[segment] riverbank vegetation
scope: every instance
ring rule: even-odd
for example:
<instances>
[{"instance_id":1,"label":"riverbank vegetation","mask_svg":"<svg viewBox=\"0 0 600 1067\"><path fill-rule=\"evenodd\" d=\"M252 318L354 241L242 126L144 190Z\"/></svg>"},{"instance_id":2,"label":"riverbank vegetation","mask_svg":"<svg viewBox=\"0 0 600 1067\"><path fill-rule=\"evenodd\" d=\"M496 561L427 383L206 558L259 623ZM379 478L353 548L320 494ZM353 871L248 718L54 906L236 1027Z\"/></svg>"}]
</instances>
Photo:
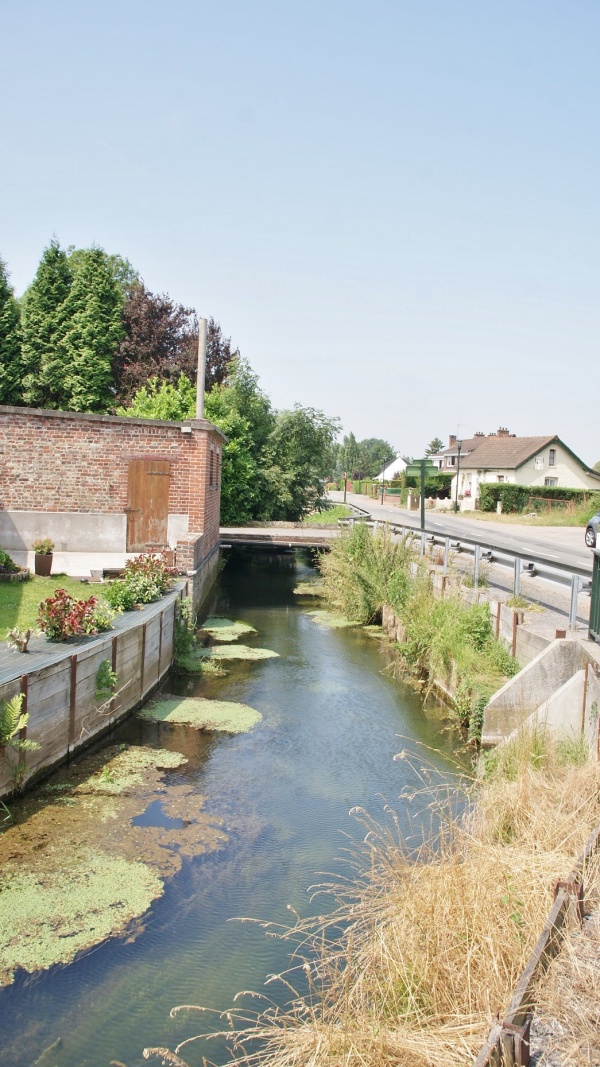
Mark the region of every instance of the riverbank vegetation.
<instances>
[{"instance_id":1,"label":"riverbank vegetation","mask_svg":"<svg viewBox=\"0 0 600 1067\"><path fill-rule=\"evenodd\" d=\"M561 745L540 731L523 735L490 758L482 781L459 784L454 794L437 787L421 751L414 758L402 751L396 759L409 759L430 797L431 827L418 847L403 838L393 811L386 826L375 825L363 811L355 812L365 828L364 842L354 852L355 877L342 884L317 887L333 910L284 930L266 922L265 929L296 946L289 972L271 978L263 1009L255 1012L242 994L222 1019L226 1024L217 1034L232 1050L227 1067L299 1067L438 1067L442 1063L459 1067L472 1062L498 1013L501 1017L553 903L553 880L566 875L600 815L600 765L587 761L584 749L576 744ZM158 1058L158 1050L145 1050L147 1059ZM410 808L415 795L400 797ZM185 1056L184 1041L174 1052Z\"/></svg>"},{"instance_id":2,"label":"riverbank vegetation","mask_svg":"<svg viewBox=\"0 0 600 1067\"><path fill-rule=\"evenodd\" d=\"M480 733L482 711L493 692L518 671L518 665L501 642L494 638L488 604L469 605L462 600L457 590L450 590L443 600L435 597L426 567L415 565L415 556L410 539L394 542L386 531L372 532L366 524L357 523L334 542L330 553L322 557L321 564L324 591L328 599L350 619L366 624L379 621L385 605L389 606L400 621L405 639L398 647L399 668L417 679L428 692L437 684L453 695L453 713L460 725L467 727L474 738Z\"/></svg>"}]
</instances>

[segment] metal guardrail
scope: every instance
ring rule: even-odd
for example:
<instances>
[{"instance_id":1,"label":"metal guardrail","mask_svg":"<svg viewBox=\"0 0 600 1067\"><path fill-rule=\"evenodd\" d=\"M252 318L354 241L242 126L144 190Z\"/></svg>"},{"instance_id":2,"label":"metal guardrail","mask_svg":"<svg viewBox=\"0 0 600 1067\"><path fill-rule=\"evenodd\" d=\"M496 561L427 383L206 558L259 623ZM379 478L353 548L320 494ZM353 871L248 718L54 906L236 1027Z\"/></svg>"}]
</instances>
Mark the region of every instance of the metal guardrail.
<instances>
[{"instance_id":1,"label":"metal guardrail","mask_svg":"<svg viewBox=\"0 0 600 1067\"><path fill-rule=\"evenodd\" d=\"M591 589L592 565L563 564L542 554L526 553L516 553L488 541L432 531L403 523L380 519L373 519L367 511L352 504L353 509L360 513L359 520L375 530L386 526L394 536L420 538L420 557L424 558L426 545L438 545L444 548L443 574L447 574L450 551L460 552L464 551L474 554L473 582L475 589L479 585L480 561L493 562L513 569L513 596L519 596L521 573L531 577L538 576L571 587L569 623L571 629L575 628L576 622L578 594L583 590ZM351 526L358 520L355 516L338 519L339 526Z\"/></svg>"}]
</instances>

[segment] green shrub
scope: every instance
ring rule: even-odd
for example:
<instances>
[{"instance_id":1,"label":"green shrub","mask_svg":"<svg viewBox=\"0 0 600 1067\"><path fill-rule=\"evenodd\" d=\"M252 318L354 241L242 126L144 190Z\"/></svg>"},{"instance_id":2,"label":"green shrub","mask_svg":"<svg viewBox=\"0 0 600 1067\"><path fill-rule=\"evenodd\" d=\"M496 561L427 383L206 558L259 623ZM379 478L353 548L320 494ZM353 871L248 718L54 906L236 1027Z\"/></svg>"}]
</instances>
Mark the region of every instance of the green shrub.
<instances>
[{"instance_id":1,"label":"green shrub","mask_svg":"<svg viewBox=\"0 0 600 1067\"><path fill-rule=\"evenodd\" d=\"M8 553L4 550L0 548L0 572L9 573L15 573L20 569L14 562Z\"/></svg>"},{"instance_id":2,"label":"green shrub","mask_svg":"<svg viewBox=\"0 0 600 1067\"><path fill-rule=\"evenodd\" d=\"M118 579L109 583L103 590L103 596L112 608L116 611L123 612L133 610L137 601L133 587L127 582L121 579Z\"/></svg>"}]
</instances>

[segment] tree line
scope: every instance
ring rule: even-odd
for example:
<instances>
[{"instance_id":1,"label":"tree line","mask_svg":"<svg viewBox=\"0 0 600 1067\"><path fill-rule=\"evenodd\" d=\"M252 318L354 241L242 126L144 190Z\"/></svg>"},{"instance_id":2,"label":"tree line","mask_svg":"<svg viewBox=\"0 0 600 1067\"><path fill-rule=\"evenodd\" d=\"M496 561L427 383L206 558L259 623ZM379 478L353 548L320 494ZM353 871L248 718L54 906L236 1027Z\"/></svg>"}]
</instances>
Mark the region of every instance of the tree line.
<instances>
[{"instance_id":1,"label":"tree line","mask_svg":"<svg viewBox=\"0 0 600 1067\"><path fill-rule=\"evenodd\" d=\"M55 238L44 251L34 279L20 300L14 295L6 265L0 260L0 404L179 420L194 417L199 323L195 311L172 300L169 295L152 293L128 260L119 255L109 255L102 248L63 249ZM293 410L275 411L249 365L212 317L208 321L205 413L227 436L222 459L222 523L231 525L256 520L295 520L322 504L324 481L332 469L334 444L340 423L317 410L296 405Z\"/></svg>"},{"instance_id":2,"label":"tree line","mask_svg":"<svg viewBox=\"0 0 600 1067\"><path fill-rule=\"evenodd\" d=\"M199 324L194 310L177 303L165 294L152 294L128 260L97 247L86 249L62 249L57 240L52 240L42 256L34 279L19 301L14 295L5 263L0 260L0 403L69 410L107 413L130 401L135 392L153 375L163 380L175 380L184 372L195 383ZM223 380L233 355L230 339L224 337L220 325L211 318L208 324L206 388Z\"/></svg>"}]
</instances>

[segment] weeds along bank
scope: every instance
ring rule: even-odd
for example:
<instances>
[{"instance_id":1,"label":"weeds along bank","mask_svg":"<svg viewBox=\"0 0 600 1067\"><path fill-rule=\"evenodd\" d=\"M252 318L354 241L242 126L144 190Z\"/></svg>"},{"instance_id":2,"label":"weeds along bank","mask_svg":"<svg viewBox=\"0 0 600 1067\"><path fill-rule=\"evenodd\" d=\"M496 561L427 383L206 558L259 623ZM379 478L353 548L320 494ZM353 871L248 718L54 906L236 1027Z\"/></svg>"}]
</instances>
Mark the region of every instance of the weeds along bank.
<instances>
[{"instance_id":1,"label":"weeds along bank","mask_svg":"<svg viewBox=\"0 0 600 1067\"><path fill-rule=\"evenodd\" d=\"M409 539L398 542L392 540L386 531L372 532L366 524L357 523L333 543L331 552L321 559L324 593L348 618L366 624L379 620L385 607L389 607L401 622L403 640L398 646L399 668L423 684L426 690L437 685L450 695L454 719L476 739L480 735L483 710L493 693L518 672L519 667L502 642L495 639L488 604L467 605L457 592L449 591L443 600L435 598L426 566L415 567L415 555Z\"/></svg>"}]
</instances>

